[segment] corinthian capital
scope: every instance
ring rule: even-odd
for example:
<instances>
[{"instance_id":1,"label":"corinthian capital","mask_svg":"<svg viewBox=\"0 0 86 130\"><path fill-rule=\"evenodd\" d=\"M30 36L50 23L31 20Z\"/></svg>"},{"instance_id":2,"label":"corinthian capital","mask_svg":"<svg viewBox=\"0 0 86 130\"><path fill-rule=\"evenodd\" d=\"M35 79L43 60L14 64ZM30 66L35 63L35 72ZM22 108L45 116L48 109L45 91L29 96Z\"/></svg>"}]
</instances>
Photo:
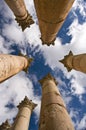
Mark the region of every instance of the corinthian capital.
<instances>
[{"instance_id":1,"label":"corinthian capital","mask_svg":"<svg viewBox=\"0 0 86 130\"><path fill-rule=\"evenodd\" d=\"M8 121L7 119L5 122L0 125L0 130L9 130L7 129L11 128L11 126Z\"/></svg>"},{"instance_id":2,"label":"corinthian capital","mask_svg":"<svg viewBox=\"0 0 86 130\"><path fill-rule=\"evenodd\" d=\"M57 86L57 82L55 78L49 73L47 75L40 80L39 81L42 86L44 83L45 82L48 80L53 80Z\"/></svg>"},{"instance_id":3,"label":"corinthian capital","mask_svg":"<svg viewBox=\"0 0 86 130\"><path fill-rule=\"evenodd\" d=\"M23 101L20 101L22 102L18 104L20 105L16 106L20 109L23 107L27 107L32 110L38 105L34 103L33 103L31 99L30 101L26 95Z\"/></svg>"}]
</instances>

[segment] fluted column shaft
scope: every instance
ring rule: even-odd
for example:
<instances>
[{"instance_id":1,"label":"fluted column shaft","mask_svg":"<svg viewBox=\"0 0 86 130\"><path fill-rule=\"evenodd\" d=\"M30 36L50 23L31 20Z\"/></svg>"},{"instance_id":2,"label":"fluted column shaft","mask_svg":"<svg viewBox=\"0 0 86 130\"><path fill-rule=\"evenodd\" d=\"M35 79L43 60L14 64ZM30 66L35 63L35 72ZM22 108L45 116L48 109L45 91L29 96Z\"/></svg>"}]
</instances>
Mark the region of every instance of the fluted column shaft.
<instances>
[{"instance_id":1,"label":"fluted column shaft","mask_svg":"<svg viewBox=\"0 0 86 130\"><path fill-rule=\"evenodd\" d=\"M48 0L34 0L36 10L38 18L40 30L41 31L41 35L42 43L44 44L51 45L49 44L54 44L55 38L56 40L56 35L59 31L65 20L69 12L72 5L75 0L51 0L52 1Z\"/></svg>"},{"instance_id":2,"label":"fluted column shaft","mask_svg":"<svg viewBox=\"0 0 86 130\"><path fill-rule=\"evenodd\" d=\"M33 102L28 99L27 98L26 96L24 100L24 101L21 102L18 107L19 109L19 110L18 114L15 120L13 125L12 130L28 130L30 119L32 111L36 106L37 105L33 103Z\"/></svg>"},{"instance_id":3,"label":"fluted column shaft","mask_svg":"<svg viewBox=\"0 0 86 130\"><path fill-rule=\"evenodd\" d=\"M72 124L71 120L66 109L64 102L56 85L56 82L54 78L49 74L41 80L40 81L40 82L42 86L42 99L41 108L40 119L39 130L74 130L74 128Z\"/></svg>"},{"instance_id":4,"label":"fluted column shaft","mask_svg":"<svg viewBox=\"0 0 86 130\"><path fill-rule=\"evenodd\" d=\"M29 58L29 59L23 56L17 56L4 54L0 54L0 83L5 80L16 74L22 70L23 70L27 69L30 65L31 58Z\"/></svg>"},{"instance_id":5,"label":"fluted column shaft","mask_svg":"<svg viewBox=\"0 0 86 130\"><path fill-rule=\"evenodd\" d=\"M32 18L27 10L25 5L24 0L5 0L8 5L13 12L16 17L16 19L19 24L22 28L23 31L26 27L29 27L29 25L34 23L34 20L33 22Z\"/></svg>"}]
</instances>

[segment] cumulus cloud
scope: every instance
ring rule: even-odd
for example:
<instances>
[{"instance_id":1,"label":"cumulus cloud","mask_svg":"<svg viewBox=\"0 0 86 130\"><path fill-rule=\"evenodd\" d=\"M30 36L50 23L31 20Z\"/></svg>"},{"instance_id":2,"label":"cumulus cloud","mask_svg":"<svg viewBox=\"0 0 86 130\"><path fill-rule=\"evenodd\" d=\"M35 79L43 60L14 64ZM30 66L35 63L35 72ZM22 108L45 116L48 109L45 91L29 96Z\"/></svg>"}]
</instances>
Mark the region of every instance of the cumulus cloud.
<instances>
[{"instance_id":1,"label":"cumulus cloud","mask_svg":"<svg viewBox=\"0 0 86 130\"><path fill-rule=\"evenodd\" d=\"M85 83L86 77L86 75L81 72L80 72L73 70L66 76L69 78L70 78L72 74L74 76L72 77L70 82L71 84L71 91L75 94L81 95L81 94L85 93L86 85L86 81Z\"/></svg>"},{"instance_id":2,"label":"cumulus cloud","mask_svg":"<svg viewBox=\"0 0 86 130\"><path fill-rule=\"evenodd\" d=\"M45 58L47 64L48 64L53 68L57 66L62 68L61 65L62 64L59 64L57 60L59 60L63 58L64 56L68 54L70 50L75 54L78 54L85 53L86 51L85 43L86 39L86 23L80 24L79 24L77 19L74 19L73 23L69 26L69 32L67 33L70 37L71 34L72 38L70 42L71 43L67 43L64 45L61 44L61 39L58 38L60 37L57 38L55 42L55 46L53 46L47 47L46 45L42 47L43 54Z\"/></svg>"},{"instance_id":3,"label":"cumulus cloud","mask_svg":"<svg viewBox=\"0 0 86 130\"><path fill-rule=\"evenodd\" d=\"M9 119L12 123L12 120L16 115L18 111L16 107L26 95L29 99L34 100L32 101L38 104L38 105L35 110L37 117L39 116L40 108L40 97L39 97L36 95L34 93L33 85L29 78L25 75L26 74L22 72L14 76L8 80L0 84L0 93L1 97L0 100L1 105L0 110L3 112L1 113L0 114L0 124L6 120L7 119ZM0 53L10 53L14 50L10 49L10 45L15 44L22 46L24 46L26 42L28 43L32 43L33 45L35 42L37 46L38 42L38 34L39 36L38 24L37 26L34 24L31 29L29 28L24 31L26 32L22 32L21 28L19 27L15 20L15 17L12 12L3 0L0 2L3 4L0 4L1 14L3 17L3 26L0 33L1 34L0 39ZM31 1L29 1L29 9L31 10L30 13L33 11L32 16L34 13L32 6L33 6ZM26 1L27 5L28 7L28 1ZM30 41L31 38L34 41ZM8 20L11 19L11 21ZM14 108L9 108L12 107Z\"/></svg>"},{"instance_id":4,"label":"cumulus cloud","mask_svg":"<svg viewBox=\"0 0 86 130\"><path fill-rule=\"evenodd\" d=\"M82 128L86 129L86 114L85 114L80 122L79 121L78 128L80 130L84 129Z\"/></svg>"},{"instance_id":5,"label":"cumulus cloud","mask_svg":"<svg viewBox=\"0 0 86 130\"><path fill-rule=\"evenodd\" d=\"M70 42L65 44L66 45L62 45L61 38L57 37L55 42L55 46L53 46L47 47L46 45L42 46L41 44L39 27L37 21L33 0L25 0L26 5L28 10L33 17L33 18L35 22L30 28L27 28L23 33L20 26L19 28L18 25L14 19L15 19L14 15L13 14L9 8L5 3L3 0L1 0L0 8L0 12L3 17L3 26L0 32L0 53L11 53L13 50L10 49L10 45L15 44L22 46L25 46L26 43L34 46L39 46L39 49L34 51L34 55L38 51L40 51L43 55L45 60L45 64L48 64L50 68L54 71L55 69L59 69L63 71L63 73L69 80L72 75L74 77L70 80L71 86L71 92L75 95L79 95L79 98L85 92L86 82L85 84L86 78L86 76L80 72L72 71L69 74L66 69L58 60L62 59L65 54L66 56L71 49L75 55L76 54L85 53L86 51L85 43L86 39L86 23L81 24L79 23L76 11L74 11L78 9L80 14L85 18L86 18L86 6L84 0L76 0L71 11L72 11L74 18L74 20L72 24L68 27L69 31L67 34L68 36L72 35L72 38ZM5 83L0 84L0 106L1 104L0 110L3 113L0 113L0 123L6 120L7 117L10 121L16 115L17 111L16 107L15 107L24 97L26 95L35 102L38 103L38 107L34 110L37 114L38 117L39 115L40 108L41 102L40 104L40 99L41 98L36 95L34 95L33 89L33 85L29 78L22 72L21 72L7 81L3 82ZM10 110L10 108L5 106L10 103L14 104L14 108ZM72 99L70 96L65 100L66 104L68 104ZM84 126L82 122L85 122L85 118L84 116L81 122L80 121L81 126ZM37 79L33 77L33 78L37 83ZM65 92L62 96L66 97ZM63 80L59 82L62 84ZM11 19L11 22L9 22L9 19ZM20 48L21 50L22 52L22 48Z\"/></svg>"},{"instance_id":6,"label":"cumulus cloud","mask_svg":"<svg viewBox=\"0 0 86 130\"><path fill-rule=\"evenodd\" d=\"M11 47L7 45L8 43L9 42L6 42L3 36L0 36L0 54L3 53L5 54L13 52L12 48L11 50L10 48ZM7 44L6 44L6 43L7 43Z\"/></svg>"},{"instance_id":7,"label":"cumulus cloud","mask_svg":"<svg viewBox=\"0 0 86 130\"><path fill-rule=\"evenodd\" d=\"M7 80L1 84L0 85L0 98L1 96L0 101L0 111L3 111L0 114L0 123L6 120L7 119L12 120L13 118L17 114L17 110L18 111L16 107L19 103L19 101L20 103L22 99L23 100L26 95L30 100L34 100L32 101L39 104L35 110L36 114L37 112L37 116L39 115L40 103L40 98L36 95L35 97L34 92L33 85L29 78L27 78L26 74L24 72L20 72L20 73ZM9 108L11 107L10 105L14 106L12 107L14 108ZM7 107L8 106L10 107Z\"/></svg>"},{"instance_id":8,"label":"cumulus cloud","mask_svg":"<svg viewBox=\"0 0 86 130\"><path fill-rule=\"evenodd\" d=\"M25 38L27 42L28 43L34 46L40 45L41 46L40 33L38 25L36 23L32 25L31 28L27 28L24 32L25 36Z\"/></svg>"},{"instance_id":9,"label":"cumulus cloud","mask_svg":"<svg viewBox=\"0 0 86 130\"><path fill-rule=\"evenodd\" d=\"M4 24L2 32L2 35L7 38L8 38L9 41L13 43L10 44L14 43L18 43L16 44L20 43L21 45L21 42L24 42L24 36L22 31L20 31L22 30L18 28L15 22L10 22L12 23Z\"/></svg>"},{"instance_id":10,"label":"cumulus cloud","mask_svg":"<svg viewBox=\"0 0 86 130\"><path fill-rule=\"evenodd\" d=\"M85 130L86 128L86 115L85 113L80 121L79 116L79 112L74 110L75 109L71 109L70 114L71 118L77 119L76 120L76 124L74 121L73 123L75 126L76 130Z\"/></svg>"},{"instance_id":11,"label":"cumulus cloud","mask_svg":"<svg viewBox=\"0 0 86 130\"><path fill-rule=\"evenodd\" d=\"M83 15L81 16L85 18L86 21L86 1L84 0L75 0L73 7L73 10L72 10L75 16L78 18L76 13L75 12L77 9L79 11L80 15Z\"/></svg>"},{"instance_id":12,"label":"cumulus cloud","mask_svg":"<svg viewBox=\"0 0 86 130\"><path fill-rule=\"evenodd\" d=\"M58 38L56 39L55 46L49 46L51 47L43 46L42 49L45 60L45 64L47 64L54 70L56 68L58 68L62 70L64 74L67 78L71 79L70 82L71 91L74 95L78 95L80 96L84 93L85 93L86 86L86 82L84 82L86 79L86 75L81 72L80 72L73 70L72 71L68 73L66 68L59 62L58 61L58 60L63 59L64 56L68 54L71 49L72 51L75 55L77 54L81 54L86 52L85 42L86 40L86 26L84 22L82 25L78 23L78 20L74 20L74 22L70 25L68 35L72 35L72 38L69 44L67 43L64 45L61 44L61 40Z\"/></svg>"},{"instance_id":13,"label":"cumulus cloud","mask_svg":"<svg viewBox=\"0 0 86 130\"><path fill-rule=\"evenodd\" d=\"M47 64L54 70L56 68L58 68L62 70L65 76L66 75L68 77L74 76L73 77L71 80L71 89L74 93L75 94L81 94L85 93L85 89L86 83L84 82L86 79L86 75L80 72L74 71L73 70L69 73L67 73L67 71L65 67L60 63L59 64L58 60L63 59L64 56L68 54L70 50L76 55L77 54L79 54L86 53L85 40L86 42L86 23L80 24L78 21L78 19L74 19L73 23L69 26L69 32L67 34L72 36L72 38L70 42L71 43L67 43L64 45L61 44L61 39L57 38L55 42L55 46L49 46L51 47L43 46L42 49L45 60L45 64ZM80 3L74 4L76 4L75 6ZM80 12L81 14L81 11Z\"/></svg>"},{"instance_id":14,"label":"cumulus cloud","mask_svg":"<svg viewBox=\"0 0 86 130\"><path fill-rule=\"evenodd\" d=\"M70 25L68 35L71 35L72 36L71 43L71 49L74 53L75 54L85 53L86 51L85 43L86 39L86 35L85 37L86 33L86 23L80 24L79 24L77 19L75 19L73 23Z\"/></svg>"}]
</instances>

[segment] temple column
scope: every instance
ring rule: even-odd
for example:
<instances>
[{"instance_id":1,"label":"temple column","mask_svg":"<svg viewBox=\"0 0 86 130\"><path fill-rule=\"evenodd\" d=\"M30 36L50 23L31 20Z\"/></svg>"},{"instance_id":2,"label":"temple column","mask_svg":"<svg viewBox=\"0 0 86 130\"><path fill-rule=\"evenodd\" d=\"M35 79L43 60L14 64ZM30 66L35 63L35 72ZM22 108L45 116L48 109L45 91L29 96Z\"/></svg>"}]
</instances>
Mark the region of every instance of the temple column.
<instances>
[{"instance_id":1,"label":"temple column","mask_svg":"<svg viewBox=\"0 0 86 130\"><path fill-rule=\"evenodd\" d=\"M19 111L15 120L12 127L12 130L28 130L30 119L32 111L37 105L35 104L30 100L26 97L25 98L18 106L19 110Z\"/></svg>"},{"instance_id":2,"label":"temple column","mask_svg":"<svg viewBox=\"0 0 86 130\"><path fill-rule=\"evenodd\" d=\"M7 119L5 122L0 125L0 130L10 130L11 126L8 121Z\"/></svg>"},{"instance_id":3,"label":"temple column","mask_svg":"<svg viewBox=\"0 0 86 130\"><path fill-rule=\"evenodd\" d=\"M66 70L71 71L73 69L77 70L78 71L82 71L80 72L86 73L86 52L85 54L73 55L73 54L70 50L69 54L64 57L65 58L59 61L64 64L64 66L68 69Z\"/></svg>"},{"instance_id":4,"label":"temple column","mask_svg":"<svg viewBox=\"0 0 86 130\"><path fill-rule=\"evenodd\" d=\"M27 71L29 66L30 66L30 64L32 60L32 58L29 58L25 56L17 56L4 54L0 54L0 83L5 80L11 77L16 74L22 70Z\"/></svg>"},{"instance_id":5,"label":"temple column","mask_svg":"<svg viewBox=\"0 0 86 130\"><path fill-rule=\"evenodd\" d=\"M38 19L40 31L41 32L41 36L42 44L45 44L49 46L49 45L54 44L54 42L56 38L56 36L64 22L75 0L50 0L52 1L48 0L34 0L34 2L35 6Z\"/></svg>"},{"instance_id":6,"label":"temple column","mask_svg":"<svg viewBox=\"0 0 86 130\"><path fill-rule=\"evenodd\" d=\"M13 12L16 18L16 21L20 24L18 25L22 27L22 31L23 30L27 27L28 27L35 22L32 20L32 16L30 16L29 12L27 10L25 5L24 0L5 0L5 1L9 7Z\"/></svg>"},{"instance_id":7,"label":"temple column","mask_svg":"<svg viewBox=\"0 0 86 130\"><path fill-rule=\"evenodd\" d=\"M49 74L48 75L43 78L43 79L39 81L41 83L42 87L42 99L41 108L40 119L39 130L74 130L74 128L70 118L66 109L64 102L56 85L57 85L57 83L55 79Z\"/></svg>"}]
</instances>

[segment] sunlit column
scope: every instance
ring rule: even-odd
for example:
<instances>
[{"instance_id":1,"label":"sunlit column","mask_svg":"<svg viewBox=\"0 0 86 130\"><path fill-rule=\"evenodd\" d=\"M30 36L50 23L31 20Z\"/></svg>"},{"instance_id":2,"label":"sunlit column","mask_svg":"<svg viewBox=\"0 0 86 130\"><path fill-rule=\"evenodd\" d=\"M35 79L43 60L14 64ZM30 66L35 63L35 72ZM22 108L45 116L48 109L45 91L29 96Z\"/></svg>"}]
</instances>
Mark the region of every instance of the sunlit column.
<instances>
[{"instance_id":1,"label":"sunlit column","mask_svg":"<svg viewBox=\"0 0 86 130\"><path fill-rule=\"evenodd\" d=\"M41 80L40 81L40 82L42 86L42 97L41 110L40 117L39 130L74 130L74 128L71 120L66 109L64 102L57 87L57 83L55 79L49 74L46 76Z\"/></svg>"},{"instance_id":2,"label":"sunlit column","mask_svg":"<svg viewBox=\"0 0 86 130\"><path fill-rule=\"evenodd\" d=\"M26 97L25 98L18 106L19 110L19 111L13 124L12 130L28 130L30 120L31 114L33 110L37 105L35 104L30 100Z\"/></svg>"},{"instance_id":3,"label":"sunlit column","mask_svg":"<svg viewBox=\"0 0 86 130\"><path fill-rule=\"evenodd\" d=\"M56 36L64 22L75 0L50 0L52 1L48 0L34 0L34 2L35 6L38 19L40 29L41 35L42 44L47 44L48 46L52 44L54 44L54 42L56 38Z\"/></svg>"},{"instance_id":4,"label":"sunlit column","mask_svg":"<svg viewBox=\"0 0 86 130\"><path fill-rule=\"evenodd\" d=\"M65 58L59 61L64 64L64 66L68 69L66 70L71 71L73 69L74 69L78 71L82 71L80 72L86 73L86 53L77 55L73 55L73 54L70 50L69 54L64 57Z\"/></svg>"},{"instance_id":5,"label":"sunlit column","mask_svg":"<svg viewBox=\"0 0 86 130\"><path fill-rule=\"evenodd\" d=\"M32 60L32 58L29 58L25 56L17 56L4 54L0 54L0 83L5 80L11 77L19 72L23 70L26 71L27 71L28 67L29 67Z\"/></svg>"},{"instance_id":6,"label":"sunlit column","mask_svg":"<svg viewBox=\"0 0 86 130\"><path fill-rule=\"evenodd\" d=\"M22 31L23 30L27 27L28 27L35 22L32 20L32 17L27 10L25 5L24 0L5 0L5 1L9 7L13 12L16 18L16 21L20 24L18 25L22 27Z\"/></svg>"}]
</instances>

